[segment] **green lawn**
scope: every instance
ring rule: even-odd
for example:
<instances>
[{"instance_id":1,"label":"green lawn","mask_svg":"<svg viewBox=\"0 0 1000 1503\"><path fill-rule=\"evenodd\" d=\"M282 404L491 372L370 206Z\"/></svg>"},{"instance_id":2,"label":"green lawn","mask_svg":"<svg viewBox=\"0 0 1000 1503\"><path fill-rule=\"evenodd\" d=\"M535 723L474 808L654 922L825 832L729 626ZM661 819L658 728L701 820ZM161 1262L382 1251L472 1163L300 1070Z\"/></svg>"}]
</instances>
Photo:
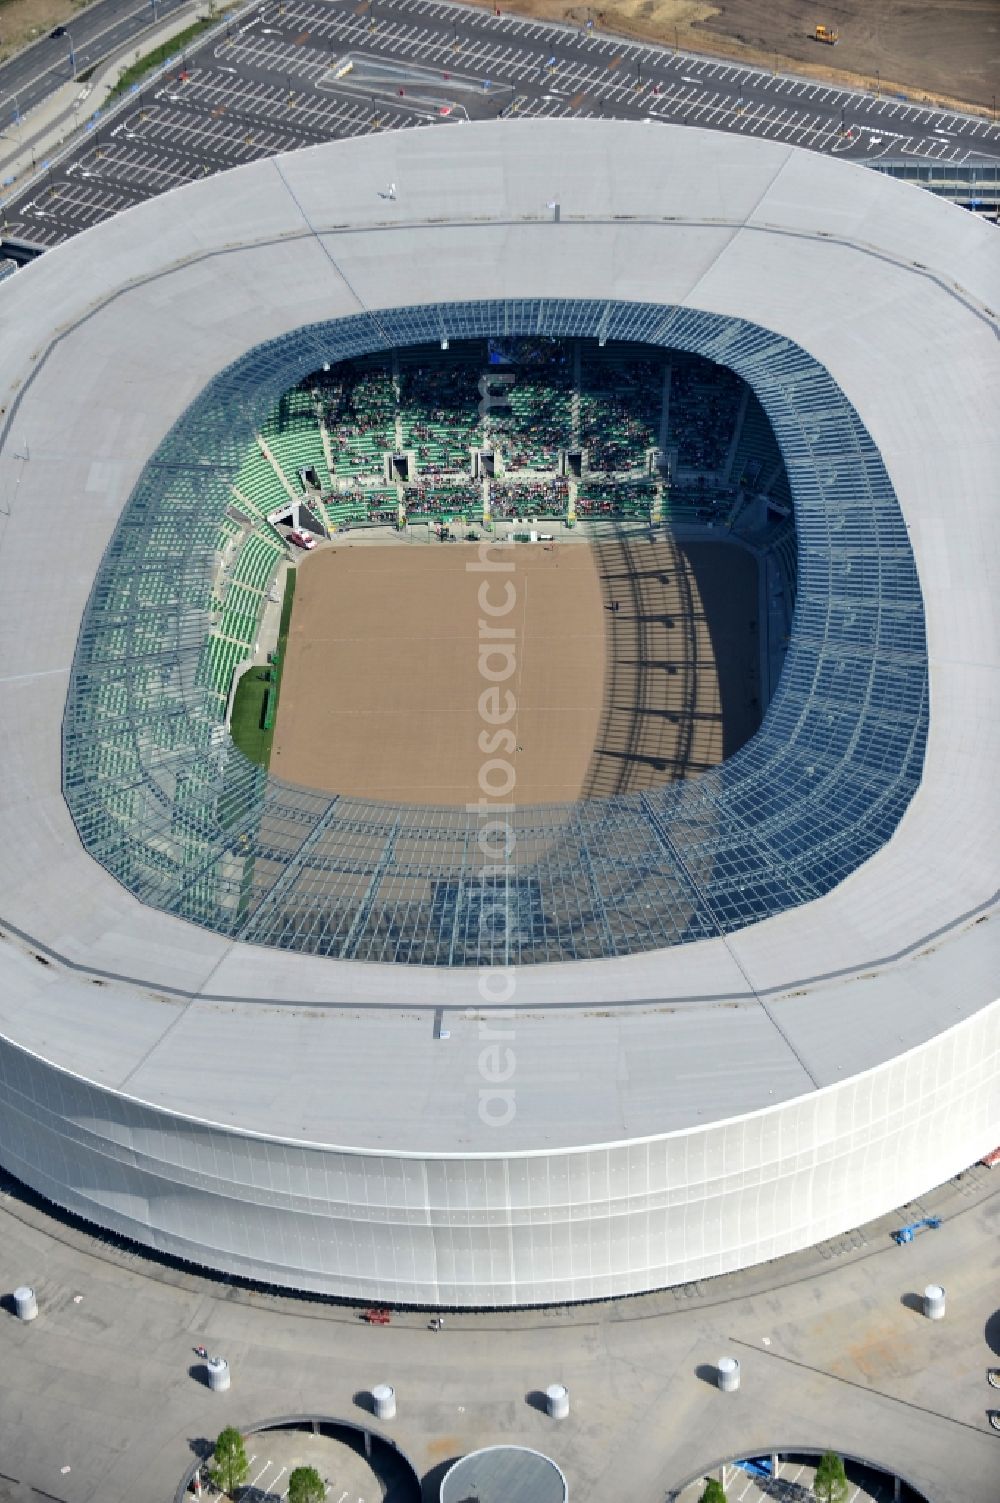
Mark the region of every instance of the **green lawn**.
<instances>
[{"instance_id":1,"label":"green lawn","mask_svg":"<svg viewBox=\"0 0 1000 1503\"><path fill-rule=\"evenodd\" d=\"M275 663L251 668L240 679L235 693L231 718L231 733L234 741L250 760L265 768L269 767L280 683L295 592L296 574L295 569L288 569L286 577ZM270 689L273 701L270 727L265 727L265 703Z\"/></svg>"},{"instance_id":2,"label":"green lawn","mask_svg":"<svg viewBox=\"0 0 1000 1503\"><path fill-rule=\"evenodd\" d=\"M170 58L181 53L200 34L217 24L224 12L204 17L134 62L121 73L109 96L113 97L125 92L149 73L163 64Z\"/></svg>"}]
</instances>

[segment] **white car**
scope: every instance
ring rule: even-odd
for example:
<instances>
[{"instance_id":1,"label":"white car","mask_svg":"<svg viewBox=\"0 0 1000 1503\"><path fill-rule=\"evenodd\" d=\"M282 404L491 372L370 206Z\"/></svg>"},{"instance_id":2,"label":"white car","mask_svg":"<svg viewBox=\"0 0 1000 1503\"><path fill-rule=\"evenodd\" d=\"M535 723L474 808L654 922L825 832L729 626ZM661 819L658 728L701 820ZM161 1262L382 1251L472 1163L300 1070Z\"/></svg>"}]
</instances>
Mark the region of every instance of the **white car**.
<instances>
[{"instance_id":1,"label":"white car","mask_svg":"<svg viewBox=\"0 0 1000 1503\"><path fill-rule=\"evenodd\" d=\"M301 548L308 551L316 548L316 539L304 531L298 530L291 530L288 535L289 541Z\"/></svg>"}]
</instances>

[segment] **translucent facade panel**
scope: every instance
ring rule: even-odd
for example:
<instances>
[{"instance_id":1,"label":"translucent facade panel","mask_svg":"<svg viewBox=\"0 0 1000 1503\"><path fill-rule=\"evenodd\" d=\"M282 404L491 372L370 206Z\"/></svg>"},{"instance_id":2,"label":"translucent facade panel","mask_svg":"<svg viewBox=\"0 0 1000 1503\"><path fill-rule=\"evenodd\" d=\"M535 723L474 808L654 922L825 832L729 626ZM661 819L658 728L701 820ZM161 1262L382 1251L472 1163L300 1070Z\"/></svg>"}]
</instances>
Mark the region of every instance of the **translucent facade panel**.
<instances>
[{"instance_id":1,"label":"translucent facade panel","mask_svg":"<svg viewBox=\"0 0 1000 1503\"><path fill-rule=\"evenodd\" d=\"M907 533L885 467L854 409L826 371L789 340L741 320L651 304L525 300L403 308L305 328L256 349L206 387L151 460L125 509L93 589L78 644L64 719L64 794L89 853L142 901L236 939L320 956L434 966L520 965L621 955L724 935L823 895L870 857L892 834L920 780L927 731L928 677L922 600ZM248 445L279 397L324 362L440 339L445 330L452 339L530 334L632 340L693 353L729 367L752 386L780 444L795 510L797 596L785 669L758 734L734 756L696 780L599 802L516 810L511 870L498 878L481 873L475 816L456 810L394 806L294 789L244 759L224 731L226 684L242 645L220 658L210 591L216 548ZM482 922L497 907L503 923Z\"/></svg>"},{"instance_id":2,"label":"translucent facade panel","mask_svg":"<svg viewBox=\"0 0 1000 1503\"><path fill-rule=\"evenodd\" d=\"M89 1084L0 1040L0 1130L7 1167L38 1191L94 1223L202 1266L295 1289L423 1304L509 1305L598 1298L707 1277L787 1253L856 1225L953 1174L977 1156L996 1128L1000 1074L1000 1004L994 1004L930 1042L865 1074L749 1116L636 1143L504 1157L430 1158L298 1146L244 1135L169 1114Z\"/></svg>"}]
</instances>

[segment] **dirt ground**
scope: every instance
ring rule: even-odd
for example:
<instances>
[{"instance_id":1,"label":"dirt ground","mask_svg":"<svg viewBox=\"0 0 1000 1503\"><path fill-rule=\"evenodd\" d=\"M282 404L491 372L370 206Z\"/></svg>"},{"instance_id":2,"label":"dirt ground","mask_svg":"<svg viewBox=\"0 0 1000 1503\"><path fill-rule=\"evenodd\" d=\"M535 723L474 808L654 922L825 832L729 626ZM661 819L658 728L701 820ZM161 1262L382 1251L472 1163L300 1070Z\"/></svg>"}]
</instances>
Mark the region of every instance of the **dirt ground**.
<instances>
[{"instance_id":1,"label":"dirt ground","mask_svg":"<svg viewBox=\"0 0 1000 1503\"><path fill-rule=\"evenodd\" d=\"M511 570L487 574L466 568L480 557L473 546L341 546L321 551L300 565L270 769L287 781L354 796L411 803L463 806L480 798L482 769L492 759L511 764L514 786L502 791L517 804L555 803L637 790L697 772L727 756L752 733L760 719L755 697L757 572L754 559L734 546L615 540L592 548L582 544L495 548L490 557L512 563ZM487 714L510 709L510 744L485 722L481 696L494 690L486 674L510 670L499 687L512 697L486 705ZM511 655L480 660L488 628L511 633L499 640ZM487 603L510 608L495 618L484 618L478 591L488 581ZM499 738L484 748L481 736Z\"/></svg>"},{"instance_id":2,"label":"dirt ground","mask_svg":"<svg viewBox=\"0 0 1000 1503\"><path fill-rule=\"evenodd\" d=\"M581 794L587 798L633 792L697 774L733 754L759 726L758 573L755 558L736 545L713 542L678 542L668 535L654 544L634 535L599 542L594 550L609 626L603 711L597 741ZM607 612L607 604L616 601L620 609Z\"/></svg>"},{"instance_id":3,"label":"dirt ground","mask_svg":"<svg viewBox=\"0 0 1000 1503\"><path fill-rule=\"evenodd\" d=\"M591 18L602 31L662 42L691 52L733 57L786 71L873 89L878 71L883 92L900 92L991 113L1000 75L1000 3L996 0L804 0L614 0L592 6L573 0L502 0L503 11L586 25ZM840 32L836 48L815 42L812 35L818 22ZM492 9L493 0L471 0Z\"/></svg>"}]
</instances>

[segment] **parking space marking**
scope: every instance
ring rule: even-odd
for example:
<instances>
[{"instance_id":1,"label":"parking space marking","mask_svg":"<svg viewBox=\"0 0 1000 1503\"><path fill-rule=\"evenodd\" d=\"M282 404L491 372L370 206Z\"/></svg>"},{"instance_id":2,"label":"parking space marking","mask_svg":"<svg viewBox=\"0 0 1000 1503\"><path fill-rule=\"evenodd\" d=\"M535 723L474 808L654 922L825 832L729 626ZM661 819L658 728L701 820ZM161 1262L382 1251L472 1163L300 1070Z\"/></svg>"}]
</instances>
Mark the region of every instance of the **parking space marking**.
<instances>
[{"instance_id":1,"label":"parking space marking","mask_svg":"<svg viewBox=\"0 0 1000 1503\"><path fill-rule=\"evenodd\" d=\"M47 180L7 207L8 230L48 245L150 194L222 168L319 141L378 130L410 128L433 120L527 115L547 117L619 115L729 130L857 159L890 154L944 163L998 155L1000 129L994 122L908 101L896 95L848 90L739 63L507 14L499 16L430 0L290 0L265 5L189 56L186 79L169 75L151 89L151 103L104 126L93 121L90 140Z\"/></svg>"}]
</instances>

